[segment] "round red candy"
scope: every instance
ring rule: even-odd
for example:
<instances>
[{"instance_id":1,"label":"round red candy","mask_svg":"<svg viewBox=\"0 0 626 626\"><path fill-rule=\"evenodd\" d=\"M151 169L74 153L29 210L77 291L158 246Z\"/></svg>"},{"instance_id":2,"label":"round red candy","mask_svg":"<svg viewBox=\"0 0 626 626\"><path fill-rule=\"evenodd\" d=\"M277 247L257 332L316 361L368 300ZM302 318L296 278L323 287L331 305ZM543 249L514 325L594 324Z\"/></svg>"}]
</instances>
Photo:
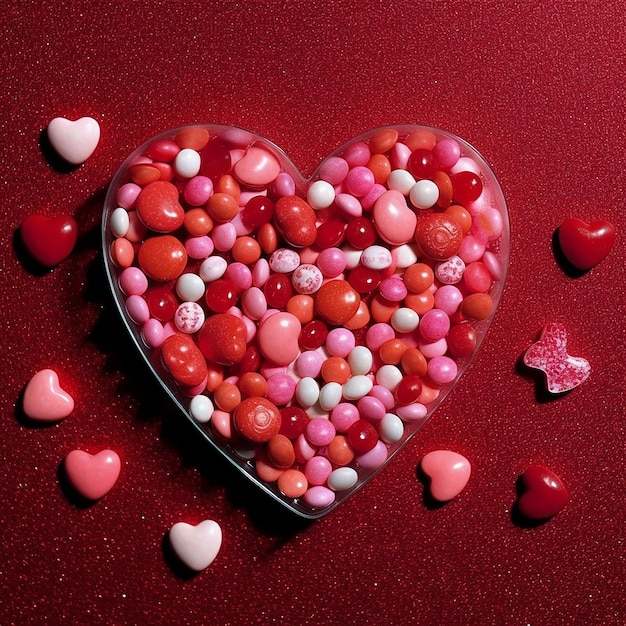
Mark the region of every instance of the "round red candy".
<instances>
[{"instance_id":1,"label":"round red candy","mask_svg":"<svg viewBox=\"0 0 626 626\"><path fill-rule=\"evenodd\" d=\"M185 268L188 256L185 248L179 239L170 235L163 235L147 239L139 248L138 261L143 272L150 278L163 282L176 279L181 275Z\"/></svg>"},{"instance_id":2,"label":"round red candy","mask_svg":"<svg viewBox=\"0 0 626 626\"><path fill-rule=\"evenodd\" d=\"M271 402L265 398L261 397L251 397L243 400L235 409L233 415L233 423L242 436L251 441L259 443L268 441L278 434L281 426L281 415L279 409Z\"/></svg>"},{"instance_id":3,"label":"round red candy","mask_svg":"<svg viewBox=\"0 0 626 626\"><path fill-rule=\"evenodd\" d=\"M319 291L315 294L316 300L316 309L320 316L329 323L335 325L342 325L352 318L356 313L359 308L361 300L359 294L346 281L340 280L332 280L323 284Z\"/></svg>"},{"instance_id":4,"label":"round red candy","mask_svg":"<svg viewBox=\"0 0 626 626\"><path fill-rule=\"evenodd\" d=\"M350 426L347 432L348 441L351 447L359 454L363 454L373 449L378 441L379 437L375 427L368 421L363 419L359 419Z\"/></svg>"},{"instance_id":5,"label":"round red candy","mask_svg":"<svg viewBox=\"0 0 626 626\"><path fill-rule=\"evenodd\" d=\"M463 232L461 226L452 218L448 215L443 213L424 213L419 215L415 233L415 240L423 254L437 261L446 260L454 255L458 251L463 239Z\"/></svg>"}]
</instances>

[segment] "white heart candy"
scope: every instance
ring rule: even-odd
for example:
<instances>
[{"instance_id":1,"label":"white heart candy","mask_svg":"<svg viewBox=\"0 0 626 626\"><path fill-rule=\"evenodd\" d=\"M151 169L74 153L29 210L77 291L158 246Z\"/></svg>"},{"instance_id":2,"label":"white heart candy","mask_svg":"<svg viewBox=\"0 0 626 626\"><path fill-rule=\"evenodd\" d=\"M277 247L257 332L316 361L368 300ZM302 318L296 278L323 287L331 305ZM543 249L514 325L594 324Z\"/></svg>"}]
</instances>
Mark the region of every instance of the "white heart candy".
<instances>
[{"instance_id":1,"label":"white heart candy","mask_svg":"<svg viewBox=\"0 0 626 626\"><path fill-rule=\"evenodd\" d=\"M100 128L98 122L90 117L84 117L74 121L69 120L62 117L57 117L50 122L47 129L48 138L51 145L54 149L63 159L72 164L77 165L84 163L93 153L98 144L100 137Z\"/></svg>"},{"instance_id":2,"label":"white heart candy","mask_svg":"<svg viewBox=\"0 0 626 626\"><path fill-rule=\"evenodd\" d=\"M200 571L208 567L216 557L222 544L222 532L218 523L212 520L205 520L194 526L184 522L175 523L170 530L169 539L171 547L181 562L194 571Z\"/></svg>"}]
</instances>

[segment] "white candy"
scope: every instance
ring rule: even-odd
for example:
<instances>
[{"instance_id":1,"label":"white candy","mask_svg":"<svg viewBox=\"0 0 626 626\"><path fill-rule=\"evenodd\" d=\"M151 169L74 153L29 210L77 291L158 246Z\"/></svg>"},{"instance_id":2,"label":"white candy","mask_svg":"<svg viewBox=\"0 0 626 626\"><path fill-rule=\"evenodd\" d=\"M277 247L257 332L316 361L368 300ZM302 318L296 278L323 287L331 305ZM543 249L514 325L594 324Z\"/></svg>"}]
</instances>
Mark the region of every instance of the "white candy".
<instances>
[{"instance_id":1,"label":"white candy","mask_svg":"<svg viewBox=\"0 0 626 626\"><path fill-rule=\"evenodd\" d=\"M349 378L343 386L343 396L346 400L351 401L357 400L367 395L371 390L373 386L373 381L368 377L364 375L356 375Z\"/></svg>"},{"instance_id":2,"label":"white candy","mask_svg":"<svg viewBox=\"0 0 626 626\"><path fill-rule=\"evenodd\" d=\"M392 255L396 262L396 267L399 269L404 269L416 263L418 259L417 248L416 244L404 244L394 249Z\"/></svg>"},{"instance_id":3,"label":"white candy","mask_svg":"<svg viewBox=\"0 0 626 626\"><path fill-rule=\"evenodd\" d=\"M384 247L377 245L373 245L363 250L361 257L361 264L370 269L382 270L392 266L392 256L390 250Z\"/></svg>"},{"instance_id":4,"label":"white candy","mask_svg":"<svg viewBox=\"0 0 626 626\"><path fill-rule=\"evenodd\" d=\"M350 270L355 268L360 264L362 255L362 251L348 245L344 245L341 249L344 254L345 259L346 263L346 269Z\"/></svg>"},{"instance_id":5,"label":"white candy","mask_svg":"<svg viewBox=\"0 0 626 626\"><path fill-rule=\"evenodd\" d=\"M214 410L214 406L210 398L204 395L197 395L192 398L189 407L190 413L195 420L200 423L206 423L210 421Z\"/></svg>"},{"instance_id":6,"label":"white candy","mask_svg":"<svg viewBox=\"0 0 626 626\"><path fill-rule=\"evenodd\" d=\"M312 377L305 377L300 379L296 385L295 396L298 403L303 407L311 407L317 403L320 395L320 391L318 383Z\"/></svg>"},{"instance_id":7,"label":"white candy","mask_svg":"<svg viewBox=\"0 0 626 626\"><path fill-rule=\"evenodd\" d=\"M324 278L322 272L316 265L306 263L299 266L292 274L292 284L294 288L298 293L308 295L315 293L321 288Z\"/></svg>"},{"instance_id":8,"label":"white candy","mask_svg":"<svg viewBox=\"0 0 626 626\"><path fill-rule=\"evenodd\" d=\"M386 413L379 425L379 432L381 439L387 443L394 443L400 440L404 433L404 426L402 420L397 415L390 413Z\"/></svg>"},{"instance_id":9,"label":"white candy","mask_svg":"<svg viewBox=\"0 0 626 626\"><path fill-rule=\"evenodd\" d=\"M342 385L337 382L328 382L321 388L319 396L319 404L321 409L326 412L330 411L340 403L342 398Z\"/></svg>"},{"instance_id":10,"label":"white candy","mask_svg":"<svg viewBox=\"0 0 626 626\"><path fill-rule=\"evenodd\" d=\"M174 162L174 167L176 174L182 178L191 178L195 176L199 173L201 162L200 154L196 151L190 148L184 148L176 156Z\"/></svg>"},{"instance_id":11,"label":"white candy","mask_svg":"<svg viewBox=\"0 0 626 626\"><path fill-rule=\"evenodd\" d=\"M386 182L387 186L390 190L397 190L405 196L408 196L412 188L416 183L415 179L408 170L397 169L399 170L393 170L389 175Z\"/></svg>"},{"instance_id":12,"label":"white candy","mask_svg":"<svg viewBox=\"0 0 626 626\"><path fill-rule=\"evenodd\" d=\"M373 357L371 352L366 346L357 346L350 351L347 359L352 375L363 375L369 373L373 364Z\"/></svg>"},{"instance_id":13,"label":"white candy","mask_svg":"<svg viewBox=\"0 0 626 626\"><path fill-rule=\"evenodd\" d=\"M227 269L228 263L223 257L215 256L211 256L204 260L200 266L199 271L199 275L204 282L211 282L222 277Z\"/></svg>"},{"instance_id":14,"label":"white candy","mask_svg":"<svg viewBox=\"0 0 626 626\"><path fill-rule=\"evenodd\" d=\"M174 316L174 321L177 329L184 333L191 334L199 331L204 324L205 320L205 313L201 306L195 302L183 302L178 307Z\"/></svg>"},{"instance_id":15,"label":"white candy","mask_svg":"<svg viewBox=\"0 0 626 626\"><path fill-rule=\"evenodd\" d=\"M379 368L376 373L376 383L388 389L393 392L402 379L403 377L401 370L393 365L386 364Z\"/></svg>"},{"instance_id":16,"label":"white candy","mask_svg":"<svg viewBox=\"0 0 626 626\"><path fill-rule=\"evenodd\" d=\"M409 197L411 202L417 209L426 209L434 206L439 198L439 190L437 186L433 181L426 179L418 180L410 190Z\"/></svg>"},{"instance_id":17,"label":"white candy","mask_svg":"<svg viewBox=\"0 0 626 626\"><path fill-rule=\"evenodd\" d=\"M279 273L292 273L301 263L300 255L294 250L283 248L279 248L272 253L269 260L269 266L272 271Z\"/></svg>"},{"instance_id":18,"label":"white candy","mask_svg":"<svg viewBox=\"0 0 626 626\"><path fill-rule=\"evenodd\" d=\"M452 167L450 171L451 174L455 174L464 171L469 171L474 173L480 176L480 167L477 162L473 159L469 157L461 157Z\"/></svg>"},{"instance_id":19,"label":"white candy","mask_svg":"<svg viewBox=\"0 0 626 626\"><path fill-rule=\"evenodd\" d=\"M407 307L401 307L392 314L390 321L391 326L400 333L409 333L417 329L419 322L419 315L414 310Z\"/></svg>"},{"instance_id":20,"label":"white candy","mask_svg":"<svg viewBox=\"0 0 626 626\"><path fill-rule=\"evenodd\" d=\"M114 237L120 238L121 237L125 237L128 232L130 224L130 219L127 210L121 207L118 207L112 212L110 220L110 229Z\"/></svg>"},{"instance_id":21,"label":"white candy","mask_svg":"<svg viewBox=\"0 0 626 626\"><path fill-rule=\"evenodd\" d=\"M307 200L311 207L317 210L327 208L332 204L335 199L335 189L331 184L323 180L318 180L310 186L307 192Z\"/></svg>"},{"instance_id":22,"label":"white candy","mask_svg":"<svg viewBox=\"0 0 626 626\"><path fill-rule=\"evenodd\" d=\"M199 275L192 273L184 273L178 279L176 285L176 291L181 300L185 301L196 302L201 299L205 292L205 283Z\"/></svg>"},{"instance_id":23,"label":"white candy","mask_svg":"<svg viewBox=\"0 0 626 626\"><path fill-rule=\"evenodd\" d=\"M347 467L342 467L333 471L327 479L327 486L334 491L343 491L351 488L356 485L358 478L358 474L353 468Z\"/></svg>"}]
</instances>

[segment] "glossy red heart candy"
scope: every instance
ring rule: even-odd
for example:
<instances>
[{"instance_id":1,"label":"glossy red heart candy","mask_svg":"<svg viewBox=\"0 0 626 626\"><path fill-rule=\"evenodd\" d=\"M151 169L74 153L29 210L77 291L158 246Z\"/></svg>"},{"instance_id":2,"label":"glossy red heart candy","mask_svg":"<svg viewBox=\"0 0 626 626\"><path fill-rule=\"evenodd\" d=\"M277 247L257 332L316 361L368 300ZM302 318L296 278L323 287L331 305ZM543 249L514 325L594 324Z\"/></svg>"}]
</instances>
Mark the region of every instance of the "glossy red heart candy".
<instances>
[{"instance_id":1,"label":"glossy red heart candy","mask_svg":"<svg viewBox=\"0 0 626 626\"><path fill-rule=\"evenodd\" d=\"M77 240L78 230L77 224L73 217L63 214L51 217L38 214L34 214L25 218L20 227L20 234L23 244L34 259L43 266L54 267L67 258L73 250Z\"/></svg>"},{"instance_id":2,"label":"glossy red heart candy","mask_svg":"<svg viewBox=\"0 0 626 626\"><path fill-rule=\"evenodd\" d=\"M599 220L587 223L577 218L567 218L558 229L558 238L561 249L566 258L577 268L581 270L587 270L597 265L608 256L615 242L615 228L609 221Z\"/></svg>"},{"instance_id":3,"label":"glossy red heart candy","mask_svg":"<svg viewBox=\"0 0 626 626\"><path fill-rule=\"evenodd\" d=\"M541 465L532 465L521 475L521 484L523 492L519 499L517 504L519 512L526 518L533 520L542 520L547 519L555 515L565 507L569 498L568 492L562 481L556 474L546 467Z\"/></svg>"}]
</instances>

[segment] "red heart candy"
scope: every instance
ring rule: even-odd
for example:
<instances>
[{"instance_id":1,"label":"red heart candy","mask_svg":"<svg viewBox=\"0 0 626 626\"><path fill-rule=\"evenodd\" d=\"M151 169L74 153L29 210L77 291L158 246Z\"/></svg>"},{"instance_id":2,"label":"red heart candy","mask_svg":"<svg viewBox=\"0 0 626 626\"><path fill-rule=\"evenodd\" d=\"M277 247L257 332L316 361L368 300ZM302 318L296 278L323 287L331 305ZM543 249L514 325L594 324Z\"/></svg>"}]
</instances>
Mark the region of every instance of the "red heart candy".
<instances>
[{"instance_id":1,"label":"red heart candy","mask_svg":"<svg viewBox=\"0 0 626 626\"><path fill-rule=\"evenodd\" d=\"M560 478L549 469L540 465L532 465L524 472L521 478L523 492L518 501L518 510L525 517L532 520L542 520L550 518L563 509L567 503L569 498L568 491Z\"/></svg>"},{"instance_id":2,"label":"red heart candy","mask_svg":"<svg viewBox=\"0 0 626 626\"><path fill-rule=\"evenodd\" d=\"M558 229L558 238L561 249L566 258L578 269L587 270L600 263L610 253L615 241L615 228L609 221L599 220L587 223L577 218L567 218Z\"/></svg>"},{"instance_id":3,"label":"red heart candy","mask_svg":"<svg viewBox=\"0 0 626 626\"><path fill-rule=\"evenodd\" d=\"M70 216L63 214L51 217L35 214L25 218L20 227L20 235L25 247L34 259L42 265L48 267L54 267L67 258L73 250L77 240L78 229L76 221Z\"/></svg>"},{"instance_id":4,"label":"red heart candy","mask_svg":"<svg viewBox=\"0 0 626 626\"><path fill-rule=\"evenodd\" d=\"M71 484L80 495L90 500L98 500L111 490L118 478L120 472L121 462L117 453L107 449L93 455L81 450L73 450L66 457L64 463L66 475Z\"/></svg>"}]
</instances>

